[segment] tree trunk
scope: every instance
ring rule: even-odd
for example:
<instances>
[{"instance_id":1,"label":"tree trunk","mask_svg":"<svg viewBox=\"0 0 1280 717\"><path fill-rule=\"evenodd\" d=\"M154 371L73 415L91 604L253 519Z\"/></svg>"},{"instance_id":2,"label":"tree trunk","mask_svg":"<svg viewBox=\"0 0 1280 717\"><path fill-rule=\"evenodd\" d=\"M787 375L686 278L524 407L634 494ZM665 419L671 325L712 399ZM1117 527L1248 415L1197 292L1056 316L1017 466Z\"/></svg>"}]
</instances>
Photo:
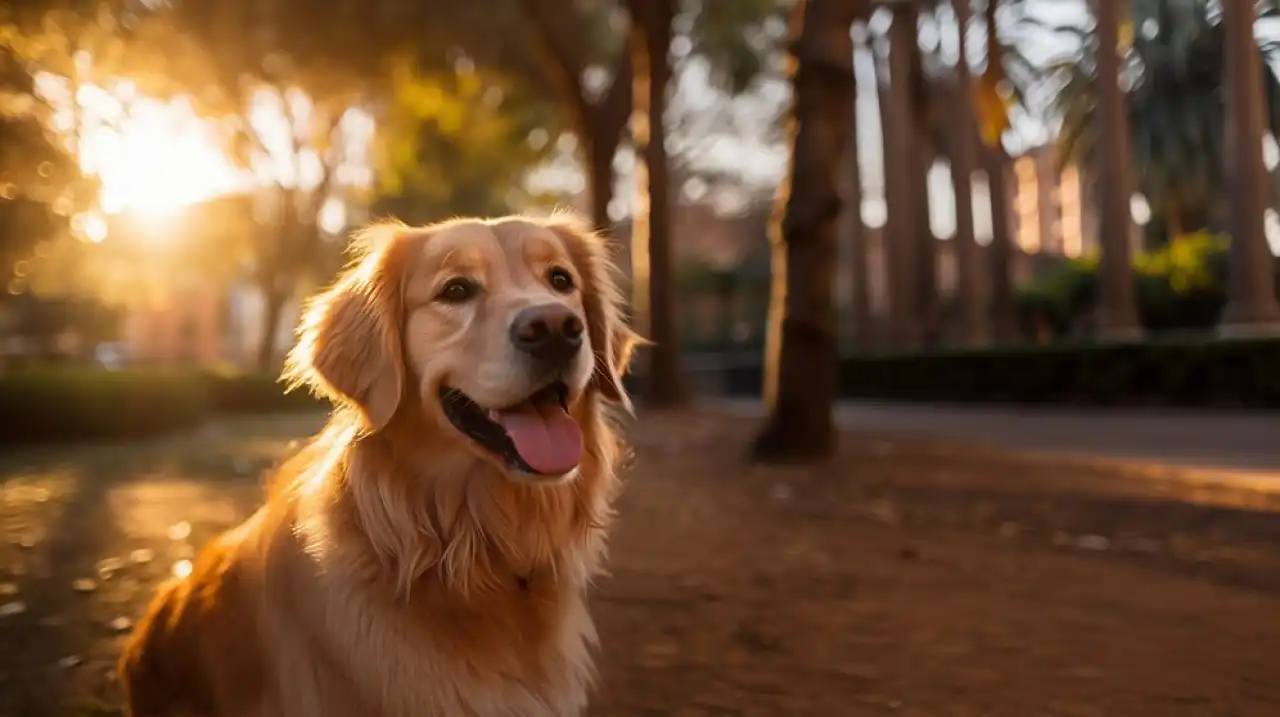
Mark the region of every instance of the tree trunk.
<instances>
[{"instance_id":1,"label":"tree trunk","mask_svg":"<svg viewBox=\"0 0 1280 717\"><path fill-rule=\"evenodd\" d=\"M675 303L671 241L671 198L664 117L670 76L669 53L674 15L674 0L638 0L632 3L631 45L634 77L632 137L641 161L637 163L638 201L633 220L632 247L634 304L637 312L647 314L649 337L654 343L648 352L647 397L651 406L672 407L685 403L686 391L680 356L680 341Z\"/></svg>"},{"instance_id":2,"label":"tree trunk","mask_svg":"<svg viewBox=\"0 0 1280 717\"><path fill-rule=\"evenodd\" d=\"M1098 42L1096 93L1101 124L1100 131L1101 147L1099 193L1101 221L1101 253L1099 269L1099 303L1098 324L1100 337L1114 339L1130 339L1142 333L1136 306L1132 268L1132 221L1130 205L1133 192L1129 177L1128 126L1126 116L1126 100L1120 88L1119 28L1124 10L1121 3L1109 1L1095 4Z\"/></svg>"},{"instance_id":3,"label":"tree trunk","mask_svg":"<svg viewBox=\"0 0 1280 717\"><path fill-rule=\"evenodd\" d=\"M957 272L957 295L962 317L961 343L971 346L984 344L988 337L988 325L981 279L974 225L972 177L976 164L977 126L972 99L972 84L967 60L962 52L957 69L954 102L955 120L950 161L956 208L956 228L953 243ZM959 32L959 47L966 47L967 31L971 13L971 0L952 0Z\"/></svg>"},{"instance_id":4,"label":"tree trunk","mask_svg":"<svg viewBox=\"0 0 1280 717\"><path fill-rule=\"evenodd\" d=\"M617 134L610 138L607 128L592 128L587 131L586 146L586 163L590 208L590 217L594 228L599 231L608 231L613 223L609 215L609 207L614 195L614 178L613 161L619 142Z\"/></svg>"},{"instance_id":5,"label":"tree trunk","mask_svg":"<svg viewBox=\"0 0 1280 717\"><path fill-rule=\"evenodd\" d=\"M553 83L579 137L585 147L591 217L597 231L608 232L613 223L608 214L608 206L613 196L614 169L613 162L619 144L621 132L631 111L632 85L631 53L625 47L614 61L611 86L602 94L593 98L583 83L583 76L588 68L579 46L584 39L555 21L564 17L556 13L577 12L558 0L522 0L521 7L528 20L545 69Z\"/></svg>"},{"instance_id":6,"label":"tree trunk","mask_svg":"<svg viewBox=\"0 0 1280 717\"><path fill-rule=\"evenodd\" d=\"M1276 296L1274 261L1265 235L1263 214L1270 206L1271 184L1261 153L1264 114L1261 63L1254 34L1254 3L1249 0L1223 0L1228 91L1228 129L1231 184L1235 200L1232 214L1234 223L1229 257L1228 302L1221 319L1222 329L1227 332L1275 331L1280 328L1280 308Z\"/></svg>"},{"instance_id":7,"label":"tree trunk","mask_svg":"<svg viewBox=\"0 0 1280 717\"><path fill-rule=\"evenodd\" d=\"M872 343L867 234L861 211L862 199L862 186L860 170L860 155L858 143L858 94L856 83L853 94L852 118L849 127L850 134L845 155L845 168L842 174L844 181L844 206L842 214L842 224L848 255L851 290L850 305L851 336L855 347L866 348Z\"/></svg>"},{"instance_id":8,"label":"tree trunk","mask_svg":"<svg viewBox=\"0 0 1280 717\"><path fill-rule=\"evenodd\" d=\"M1007 179L1007 157L1002 147L986 147L984 161L988 182L992 235L989 262L991 293L991 316L994 337L999 341L1012 341L1016 336L1016 325L1012 276L1012 263L1014 250L1012 228L1010 224L1010 197Z\"/></svg>"},{"instance_id":9,"label":"tree trunk","mask_svg":"<svg viewBox=\"0 0 1280 717\"><path fill-rule=\"evenodd\" d=\"M987 137L984 131L981 161L987 173L991 216L992 239L988 264L991 288L990 316L994 338L998 341L1013 341L1017 336L1012 277L1012 265L1014 246L1010 207L1011 197L1008 185L1008 159L999 136ZM1001 65L1003 59L997 19L999 0L986 0L984 19L987 35L987 75L984 79L991 84L997 82L1004 74Z\"/></svg>"},{"instance_id":10,"label":"tree trunk","mask_svg":"<svg viewBox=\"0 0 1280 717\"><path fill-rule=\"evenodd\" d=\"M832 408L837 395L836 335L833 295L841 204L839 178L849 139L855 89L850 30L858 9L858 0L802 0L792 8L789 69L792 75L794 98L788 130L793 140L787 180L780 189L771 234L773 267L766 362L765 397L769 412L766 425L753 444L755 459L773 462L817 459L829 454L834 444Z\"/></svg>"},{"instance_id":11,"label":"tree trunk","mask_svg":"<svg viewBox=\"0 0 1280 717\"><path fill-rule=\"evenodd\" d=\"M282 288L278 276L273 272L261 279L259 288L262 293L263 304L256 362L257 368L264 373L271 373L277 369L276 362L277 356L275 342L282 319L283 309L289 298L289 293Z\"/></svg>"},{"instance_id":12,"label":"tree trunk","mask_svg":"<svg viewBox=\"0 0 1280 717\"><path fill-rule=\"evenodd\" d=\"M935 345L940 341L944 321L938 289L937 270L937 239L932 228L928 177L936 157L934 145L930 137L917 135L916 145L913 153L915 161L912 173L912 195L915 199L916 226L914 235L915 243L914 283L918 292L915 300L917 308L918 340L925 345Z\"/></svg>"},{"instance_id":13,"label":"tree trunk","mask_svg":"<svg viewBox=\"0 0 1280 717\"><path fill-rule=\"evenodd\" d=\"M884 139L884 168L886 219L882 242L887 260L889 285L889 318L891 343L900 347L914 345L919 339L918 329L920 317L916 276L919 216L918 207L913 198L915 166L915 118L910 86L912 46L917 43L916 13L914 7L899 4L892 6L893 18L889 31L889 84L882 96L882 128Z\"/></svg>"},{"instance_id":14,"label":"tree trunk","mask_svg":"<svg viewBox=\"0 0 1280 717\"><path fill-rule=\"evenodd\" d=\"M938 291L937 268L937 240L932 228L932 207L929 191L929 175L936 159L937 151L931 116L933 96L924 73L923 51L916 37L916 30L908 47L910 51L910 76L908 88L912 101L912 122L908 125L913 134L912 163L908 165L912 174L912 210L915 216L913 281L916 291L915 304L916 308L917 340L933 346L940 340L943 324L942 309ZM919 10L912 10L903 15L910 27L919 28Z\"/></svg>"}]
</instances>

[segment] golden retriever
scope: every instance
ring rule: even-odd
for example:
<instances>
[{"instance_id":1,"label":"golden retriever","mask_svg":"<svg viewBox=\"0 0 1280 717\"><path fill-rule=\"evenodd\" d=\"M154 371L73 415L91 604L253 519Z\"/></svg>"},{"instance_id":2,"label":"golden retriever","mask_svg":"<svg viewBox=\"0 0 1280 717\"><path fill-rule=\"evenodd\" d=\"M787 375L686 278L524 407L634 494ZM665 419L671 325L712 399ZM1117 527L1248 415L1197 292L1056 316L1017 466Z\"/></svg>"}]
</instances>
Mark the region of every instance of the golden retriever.
<instances>
[{"instance_id":1,"label":"golden retriever","mask_svg":"<svg viewBox=\"0 0 1280 717\"><path fill-rule=\"evenodd\" d=\"M280 469L262 509L203 549L190 576L164 585L127 643L118 667L130 714L136 717L559 717L581 714L592 678L591 654L596 637L583 593L600 569L621 449L608 403L631 409L620 378L637 338L621 320L621 299L604 244L570 217L461 219L421 229L389 224L364 231L356 263L307 308L285 376L331 399L338 406L327 428Z\"/></svg>"}]
</instances>

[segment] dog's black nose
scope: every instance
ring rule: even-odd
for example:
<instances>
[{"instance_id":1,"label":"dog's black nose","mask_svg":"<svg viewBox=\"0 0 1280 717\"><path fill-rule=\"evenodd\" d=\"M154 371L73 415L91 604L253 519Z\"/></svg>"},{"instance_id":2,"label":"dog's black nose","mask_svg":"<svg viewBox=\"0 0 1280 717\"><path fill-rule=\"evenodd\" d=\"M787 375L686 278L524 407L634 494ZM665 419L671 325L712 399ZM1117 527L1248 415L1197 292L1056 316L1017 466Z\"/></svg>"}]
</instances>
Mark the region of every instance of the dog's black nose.
<instances>
[{"instance_id":1,"label":"dog's black nose","mask_svg":"<svg viewBox=\"0 0 1280 717\"><path fill-rule=\"evenodd\" d=\"M560 303L550 303L523 309L517 314L510 328L510 337L513 344L539 361L554 365L564 364L576 356L583 343L584 323L573 309Z\"/></svg>"}]
</instances>

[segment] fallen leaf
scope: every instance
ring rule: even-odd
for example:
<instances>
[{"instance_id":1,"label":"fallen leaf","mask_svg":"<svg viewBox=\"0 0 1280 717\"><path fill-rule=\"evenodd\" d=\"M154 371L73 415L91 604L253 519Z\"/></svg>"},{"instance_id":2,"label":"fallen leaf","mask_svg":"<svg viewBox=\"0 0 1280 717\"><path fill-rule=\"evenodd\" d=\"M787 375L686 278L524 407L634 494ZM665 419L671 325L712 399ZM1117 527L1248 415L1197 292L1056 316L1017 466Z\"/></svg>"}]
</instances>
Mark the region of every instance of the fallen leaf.
<instances>
[{"instance_id":1,"label":"fallen leaf","mask_svg":"<svg viewBox=\"0 0 1280 717\"><path fill-rule=\"evenodd\" d=\"M0 617L6 617L18 615L24 613L26 610L26 604L20 601L12 601L0 605Z\"/></svg>"},{"instance_id":2,"label":"fallen leaf","mask_svg":"<svg viewBox=\"0 0 1280 717\"><path fill-rule=\"evenodd\" d=\"M1081 549L1097 551L1104 551L1109 549L1111 543L1110 539L1099 535L1083 535L1076 538L1075 545Z\"/></svg>"},{"instance_id":3,"label":"fallen leaf","mask_svg":"<svg viewBox=\"0 0 1280 717\"><path fill-rule=\"evenodd\" d=\"M94 592L97 588L97 582L88 578L80 578L72 581L72 589L77 592L84 593Z\"/></svg>"},{"instance_id":4,"label":"fallen leaf","mask_svg":"<svg viewBox=\"0 0 1280 717\"><path fill-rule=\"evenodd\" d=\"M119 558L111 557L99 561L97 568L98 574L100 579L105 580L109 579L114 573L119 571L125 567L124 561Z\"/></svg>"}]
</instances>

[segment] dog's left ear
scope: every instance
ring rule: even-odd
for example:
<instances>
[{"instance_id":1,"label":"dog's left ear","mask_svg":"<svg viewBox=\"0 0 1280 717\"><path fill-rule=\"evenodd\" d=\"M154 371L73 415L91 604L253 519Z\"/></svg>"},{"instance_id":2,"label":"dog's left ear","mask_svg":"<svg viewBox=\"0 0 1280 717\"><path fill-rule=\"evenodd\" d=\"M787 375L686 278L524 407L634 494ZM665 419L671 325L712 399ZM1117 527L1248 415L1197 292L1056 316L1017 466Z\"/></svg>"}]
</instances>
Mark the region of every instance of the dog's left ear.
<instances>
[{"instance_id":1,"label":"dog's left ear","mask_svg":"<svg viewBox=\"0 0 1280 717\"><path fill-rule=\"evenodd\" d=\"M595 368L590 385L599 391L601 396L620 405L630 413L634 410L622 382L635 348L649 343L629 328L623 318L624 303L617 279L617 270L610 258L603 238L588 229L582 221L571 215L558 214L547 221L547 226L564 241L582 282L582 297L587 320L588 336L595 355Z\"/></svg>"},{"instance_id":2,"label":"dog's left ear","mask_svg":"<svg viewBox=\"0 0 1280 717\"><path fill-rule=\"evenodd\" d=\"M297 343L288 356L284 377L292 387L303 385L336 403L354 407L360 412L369 430L378 432L388 424L399 406L406 379L400 338L401 290L404 260L410 241L406 226L375 226L355 238L366 253L328 289L310 302L299 327Z\"/></svg>"}]
</instances>

